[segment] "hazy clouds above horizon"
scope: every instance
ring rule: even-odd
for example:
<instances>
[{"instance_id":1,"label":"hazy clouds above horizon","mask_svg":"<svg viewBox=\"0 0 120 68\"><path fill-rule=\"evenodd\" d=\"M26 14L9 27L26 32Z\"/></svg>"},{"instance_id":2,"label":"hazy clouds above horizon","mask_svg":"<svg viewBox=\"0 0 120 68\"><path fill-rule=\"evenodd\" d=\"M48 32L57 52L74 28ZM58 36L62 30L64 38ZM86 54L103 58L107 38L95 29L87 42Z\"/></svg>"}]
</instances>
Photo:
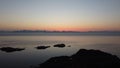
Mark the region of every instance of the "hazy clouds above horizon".
<instances>
[{"instance_id":1,"label":"hazy clouds above horizon","mask_svg":"<svg viewBox=\"0 0 120 68\"><path fill-rule=\"evenodd\" d=\"M100 30L120 30L120 0L0 0L0 30L24 30L22 29L31 30L69 30L73 31L73 30L77 31L81 31Z\"/></svg>"}]
</instances>

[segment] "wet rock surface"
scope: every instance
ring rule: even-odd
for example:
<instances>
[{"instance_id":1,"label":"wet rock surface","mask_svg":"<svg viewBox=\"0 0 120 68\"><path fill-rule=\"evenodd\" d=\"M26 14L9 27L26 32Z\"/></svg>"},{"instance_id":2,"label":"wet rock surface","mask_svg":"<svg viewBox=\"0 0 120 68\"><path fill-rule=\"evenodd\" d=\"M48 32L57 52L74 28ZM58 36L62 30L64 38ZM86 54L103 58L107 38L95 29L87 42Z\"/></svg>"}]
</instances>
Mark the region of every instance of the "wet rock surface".
<instances>
[{"instance_id":1,"label":"wet rock surface","mask_svg":"<svg viewBox=\"0 0 120 68\"><path fill-rule=\"evenodd\" d=\"M7 47L4 47L0 48L0 50L8 53L10 52L21 51L26 49L24 48L17 48Z\"/></svg>"},{"instance_id":2,"label":"wet rock surface","mask_svg":"<svg viewBox=\"0 0 120 68\"><path fill-rule=\"evenodd\" d=\"M120 68L120 60L117 56L104 52L97 50L92 50L80 49L77 53L72 55L73 56L65 56L55 57L51 58L45 62L39 65L40 66L36 68Z\"/></svg>"}]
</instances>

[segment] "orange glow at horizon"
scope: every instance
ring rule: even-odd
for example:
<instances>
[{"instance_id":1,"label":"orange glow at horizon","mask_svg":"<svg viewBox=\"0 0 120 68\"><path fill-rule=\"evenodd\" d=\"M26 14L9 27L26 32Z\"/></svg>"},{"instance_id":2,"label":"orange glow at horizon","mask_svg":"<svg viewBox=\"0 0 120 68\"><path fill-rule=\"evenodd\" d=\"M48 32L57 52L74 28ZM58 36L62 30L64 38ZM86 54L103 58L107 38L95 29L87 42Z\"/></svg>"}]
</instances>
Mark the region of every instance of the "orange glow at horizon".
<instances>
[{"instance_id":1,"label":"orange glow at horizon","mask_svg":"<svg viewBox=\"0 0 120 68\"><path fill-rule=\"evenodd\" d=\"M93 24L89 25L81 25L83 24L79 25L80 24L76 25L68 24L69 25L62 23L64 24L57 24L51 23L53 24L41 24L43 25L37 24L30 24L22 25L18 24L12 25L6 26L8 25L0 25L0 29L3 30L1 29L5 30L4 29L12 31L10 30L41 30L56 31L102 31L109 30L116 31L120 31L118 26L114 25L116 26L107 26L103 25L105 26L102 26L98 25L100 26L96 25L91 25ZM5 26L7 27L4 27Z\"/></svg>"}]
</instances>

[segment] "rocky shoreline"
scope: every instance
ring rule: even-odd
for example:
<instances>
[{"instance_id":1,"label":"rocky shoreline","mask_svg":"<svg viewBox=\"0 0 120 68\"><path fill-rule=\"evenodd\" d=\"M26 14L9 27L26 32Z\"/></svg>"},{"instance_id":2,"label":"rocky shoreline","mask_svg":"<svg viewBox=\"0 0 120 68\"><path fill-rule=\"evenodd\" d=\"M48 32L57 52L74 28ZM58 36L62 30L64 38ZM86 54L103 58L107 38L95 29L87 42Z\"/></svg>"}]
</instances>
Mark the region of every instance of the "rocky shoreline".
<instances>
[{"instance_id":1,"label":"rocky shoreline","mask_svg":"<svg viewBox=\"0 0 120 68\"><path fill-rule=\"evenodd\" d=\"M120 68L120 59L116 56L99 50L92 50L80 49L77 53L70 56L65 56L55 57L51 58L45 62L41 64L37 67L35 68Z\"/></svg>"}]
</instances>

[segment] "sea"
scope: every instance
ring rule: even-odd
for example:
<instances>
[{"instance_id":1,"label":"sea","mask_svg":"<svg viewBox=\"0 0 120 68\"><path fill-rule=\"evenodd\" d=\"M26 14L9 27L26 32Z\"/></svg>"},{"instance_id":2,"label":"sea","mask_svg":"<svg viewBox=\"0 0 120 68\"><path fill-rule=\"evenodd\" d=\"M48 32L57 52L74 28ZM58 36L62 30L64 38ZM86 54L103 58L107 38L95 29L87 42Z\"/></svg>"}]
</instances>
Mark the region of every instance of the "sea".
<instances>
[{"instance_id":1,"label":"sea","mask_svg":"<svg viewBox=\"0 0 120 68\"><path fill-rule=\"evenodd\" d=\"M0 35L0 48L5 47L21 48L25 48L25 50L12 52L8 52L2 51L0 49L0 68L30 68L35 67L44 62L52 57L61 56L71 56L71 55L76 53L79 49L92 49L99 50L118 56L120 59L120 35L107 35L101 34L103 35L89 34L73 34L75 33L69 34L63 34L65 33L59 34L53 33L47 34L41 33L43 34L36 33L38 34L34 33L30 34L23 33L21 34L9 34L3 35L5 34ZM36 49L37 46L50 46L50 48L44 49ZM62 48L56 47L53 46L57 44L65 44L66 46Z\"/></svg>"}]
</instances>

